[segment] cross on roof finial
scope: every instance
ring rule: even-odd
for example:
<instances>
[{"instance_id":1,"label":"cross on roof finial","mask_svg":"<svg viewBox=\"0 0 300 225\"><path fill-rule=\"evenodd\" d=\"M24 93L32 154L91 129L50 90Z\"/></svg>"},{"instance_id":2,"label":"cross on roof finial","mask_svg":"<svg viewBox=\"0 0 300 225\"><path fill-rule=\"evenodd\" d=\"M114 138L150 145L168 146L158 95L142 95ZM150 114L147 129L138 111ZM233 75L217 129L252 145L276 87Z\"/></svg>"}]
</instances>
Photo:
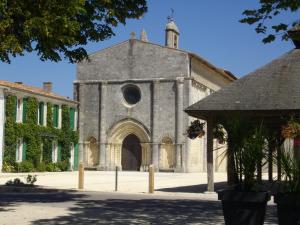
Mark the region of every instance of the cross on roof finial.
<instances>
[{"instance_id":1,"label":"cross on roof finial","mask_svg":"<svg viewBox=\"0 0 300 225\"><path fill-rule=\"evenodd\" d=\"M169 22L174 21L174 10L175 9L171 8L171 15L167 17L168 21Z\"/></svg>"}]
</instances>

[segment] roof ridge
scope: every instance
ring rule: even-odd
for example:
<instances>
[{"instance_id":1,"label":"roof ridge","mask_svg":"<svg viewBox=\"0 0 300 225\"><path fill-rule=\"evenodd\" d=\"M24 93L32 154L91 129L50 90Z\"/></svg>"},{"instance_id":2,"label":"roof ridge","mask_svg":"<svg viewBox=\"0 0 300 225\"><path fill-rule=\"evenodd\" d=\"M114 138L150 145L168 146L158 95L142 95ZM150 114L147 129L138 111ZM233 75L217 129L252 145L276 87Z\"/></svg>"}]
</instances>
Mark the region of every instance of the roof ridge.
<instances>
[{"instance_id":1,"label":"roof ridge","mask_svg":"<svg viewBox=\"0 0 300 225\"><path fill-rule=\"evenodd\" d=\"M235 80L238 78L235 76L229 71L222 68L220 68L214 65L204 58L196 53L181 49L178 49L155 43L143 41L138 39L127 39L127 40L113 45L109 47L99 50L88 55L91 56L92 56L98 53L99 52L114 48L124 44L131 41L131 40L146 44L157 46L162 48L169 49L175 51L181 52L187 54L196 58L203 62L205 65L219 73L219 74L224 76L230 79L231 80Z\"/></svg>"},{"instance_id":2,"label":"roof ridge","mask_svg":"<svg viewBox=\"0 0 300 225\"><path fill-rule=\"evenodd\" d=\"M66 97L53 92L48 92L46 91L42 88L30 85L17 83L11 81L1 80L0 81L0 85L6 87L20 90L34 94L36 94L48 97L70 102L77 103L77 102Z\"/></svg>"}]
</instances>

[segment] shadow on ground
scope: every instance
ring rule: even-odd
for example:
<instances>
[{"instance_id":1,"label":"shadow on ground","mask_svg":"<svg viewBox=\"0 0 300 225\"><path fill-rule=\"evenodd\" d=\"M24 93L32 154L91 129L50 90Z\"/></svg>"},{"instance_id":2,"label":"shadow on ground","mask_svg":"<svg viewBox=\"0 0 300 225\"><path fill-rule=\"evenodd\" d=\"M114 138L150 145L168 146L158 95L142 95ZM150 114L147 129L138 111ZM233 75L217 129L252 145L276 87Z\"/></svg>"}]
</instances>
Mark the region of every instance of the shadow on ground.
<instances>
[{"instance_id":1,"label":"shadow on ground","mask_svg":"<svg viewBox=\"0 0 300 225\"><path fill-rule=\"evenodd\" d=\"M167 224L181 224L223 224L222 210L219 202L214 201L210 202L206 201L182 200L172 200L150 199L135 200L115 199L108 199L106 200L98 200L80 201L75 205L77 206L70 209L71 215L64 216L49 220L40 220L33 222L34 225L63 224L114 224L118 225L131 224Z\"/></svg>"},{"instance_id":2,"label":"shadow on ground","mask_svg":"<svg viewBox=\"0 0 300 225\"><path fill-rule=\"evenodd\" d=\"M198 185L183 186L168 188L156 189L156 191L169 192L174 192L191 193L203 193L207 191L207 184L200 184ZM221 190L222 189L226 189L224 188L228 187L227 182L216 182L214 188L215 186L215 191Z\"/></svg>"},{"instance_id":3,"label":"shadow on ground","mask_svg":"<svg viewBox=\"0 0 300 225\"><path fill-rule=\"evenodd\" d=\"M1 207L22 204L43 203L48 204L67 202L73 203L67 207L69 213L63 216L59 216L51 219L42 219L30 221L32 225L68 224L76 225L79 224L108 224L123 225L130 224L139 225L155 224L164 225L205 224L213 225L224 224L221 203L217 201L191 200L183 199L172 200L166 199L142 199L132 200L130 195L124 195L126 199L120 198L118 195L114 200L111 196L109 199L98 199L92 195L86 194L58 193L54 194L34 194L22 195L0 196ZM274 205L270 205L267 210L266 224L277 224L275 213L276 209ZM144 198L142 196L137 198ZM138 197L134 196L133 199Z\"/></svg>"},{"instance_id":4,"label":"shadow on ground","mask_svg":"<svg viewBox=\"0 0 300 225\"><path fill-rule=\"evenodd\" d=\"M45 193L10 193L12 192L5 193L1 193L0 196L0 212L13 211L15 210L10 207L16 207L21 203L58 203L74 201L79 198L83 198L87 195L81 194L76 194L75 195L73 191L55 191L57 192Z\"/></svg>"},{"instance_id":5,"label":"shadow on ground","mask_svg":"<svg viewBox=\"0 0 300 225\"><path fill-rule=\"evenodd\" d=\"M107 199L109 200L93 201L82 201L78 202L76 207L70 209L71 215L59 217L49 220L39 220L32 223L35 225L62 224L113 224L117 225L132 224L150 224L169 225L198 224L205 224L209 225L216 224L224 224L221 206L220 202L214 201L179 200L169 200L153 199L135 200L113 199ZM277 224L273 216L269 215L274 213L275 207L270 205L268 208L268 216L265 224Z\"/></svg>"}]
</instances>

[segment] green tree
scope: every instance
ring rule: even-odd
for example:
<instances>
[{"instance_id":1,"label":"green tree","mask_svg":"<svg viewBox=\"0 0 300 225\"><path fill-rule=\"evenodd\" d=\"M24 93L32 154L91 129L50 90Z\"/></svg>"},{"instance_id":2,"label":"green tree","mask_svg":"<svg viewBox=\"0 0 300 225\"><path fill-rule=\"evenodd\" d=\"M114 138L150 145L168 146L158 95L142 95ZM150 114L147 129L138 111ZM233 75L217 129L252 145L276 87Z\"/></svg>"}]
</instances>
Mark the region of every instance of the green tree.
<instances>
[{"instance_id":1,"label":"green tree","mask_svg":"<svg viewBox=\"0 0 300 225\"><path fill-rule=\"evenodd\" d=\"M256 9L246 10L243 12L244 18L240 20L241 23L245 23L251 25L256 24L255 30L257 33L264 34L263 43L267 43L271 42L275 40L278 35L284 40L288 40L290 37L287 31L298 24L299 24L300 20L296 21L280 22L272 25L272 19L277 16L284 13L295 13L299 10L300 6L300 0L260 0L260 6ZM300 36L296 38L300 40Z\"/></svg>"},{"instance_id":2,"label":"green tree","mask_svg":"<svg viewBox=\"0 0 300 225\"><path fill-rule=\"evenodd\" d=\"M114 34L112 29L120 23L125 25L126 19L133 18L140 18L147 10L146 0L25 0L0 0L0 60L9 63L11 58L18 55L22 55L26 52L31 52L36 51L42 61L49 60L57 62L64 58L73 63L80 61L87 58L87 53L83 46L89 41L93 42L102 41L109 38Z\"/></svg>"}]
</instances>

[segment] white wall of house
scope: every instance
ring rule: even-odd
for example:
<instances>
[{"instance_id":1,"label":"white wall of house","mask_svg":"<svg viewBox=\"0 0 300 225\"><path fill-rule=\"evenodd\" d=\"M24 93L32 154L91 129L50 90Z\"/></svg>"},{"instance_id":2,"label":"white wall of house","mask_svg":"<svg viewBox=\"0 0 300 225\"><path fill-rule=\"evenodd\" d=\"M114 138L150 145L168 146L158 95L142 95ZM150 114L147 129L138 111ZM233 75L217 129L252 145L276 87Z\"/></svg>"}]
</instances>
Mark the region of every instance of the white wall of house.
<instances>
[{"instance_id":1,"label":"white wall of house","mask_svg":"<svg viewBox=\"0 0 300 225\"><path fill-rule=\"evenodd\" d=\"M4 89L0 87L0 172L2 172L3 161L4 143L4 132L5 114L5 104Z\"/></svg>"}]
</instances>

